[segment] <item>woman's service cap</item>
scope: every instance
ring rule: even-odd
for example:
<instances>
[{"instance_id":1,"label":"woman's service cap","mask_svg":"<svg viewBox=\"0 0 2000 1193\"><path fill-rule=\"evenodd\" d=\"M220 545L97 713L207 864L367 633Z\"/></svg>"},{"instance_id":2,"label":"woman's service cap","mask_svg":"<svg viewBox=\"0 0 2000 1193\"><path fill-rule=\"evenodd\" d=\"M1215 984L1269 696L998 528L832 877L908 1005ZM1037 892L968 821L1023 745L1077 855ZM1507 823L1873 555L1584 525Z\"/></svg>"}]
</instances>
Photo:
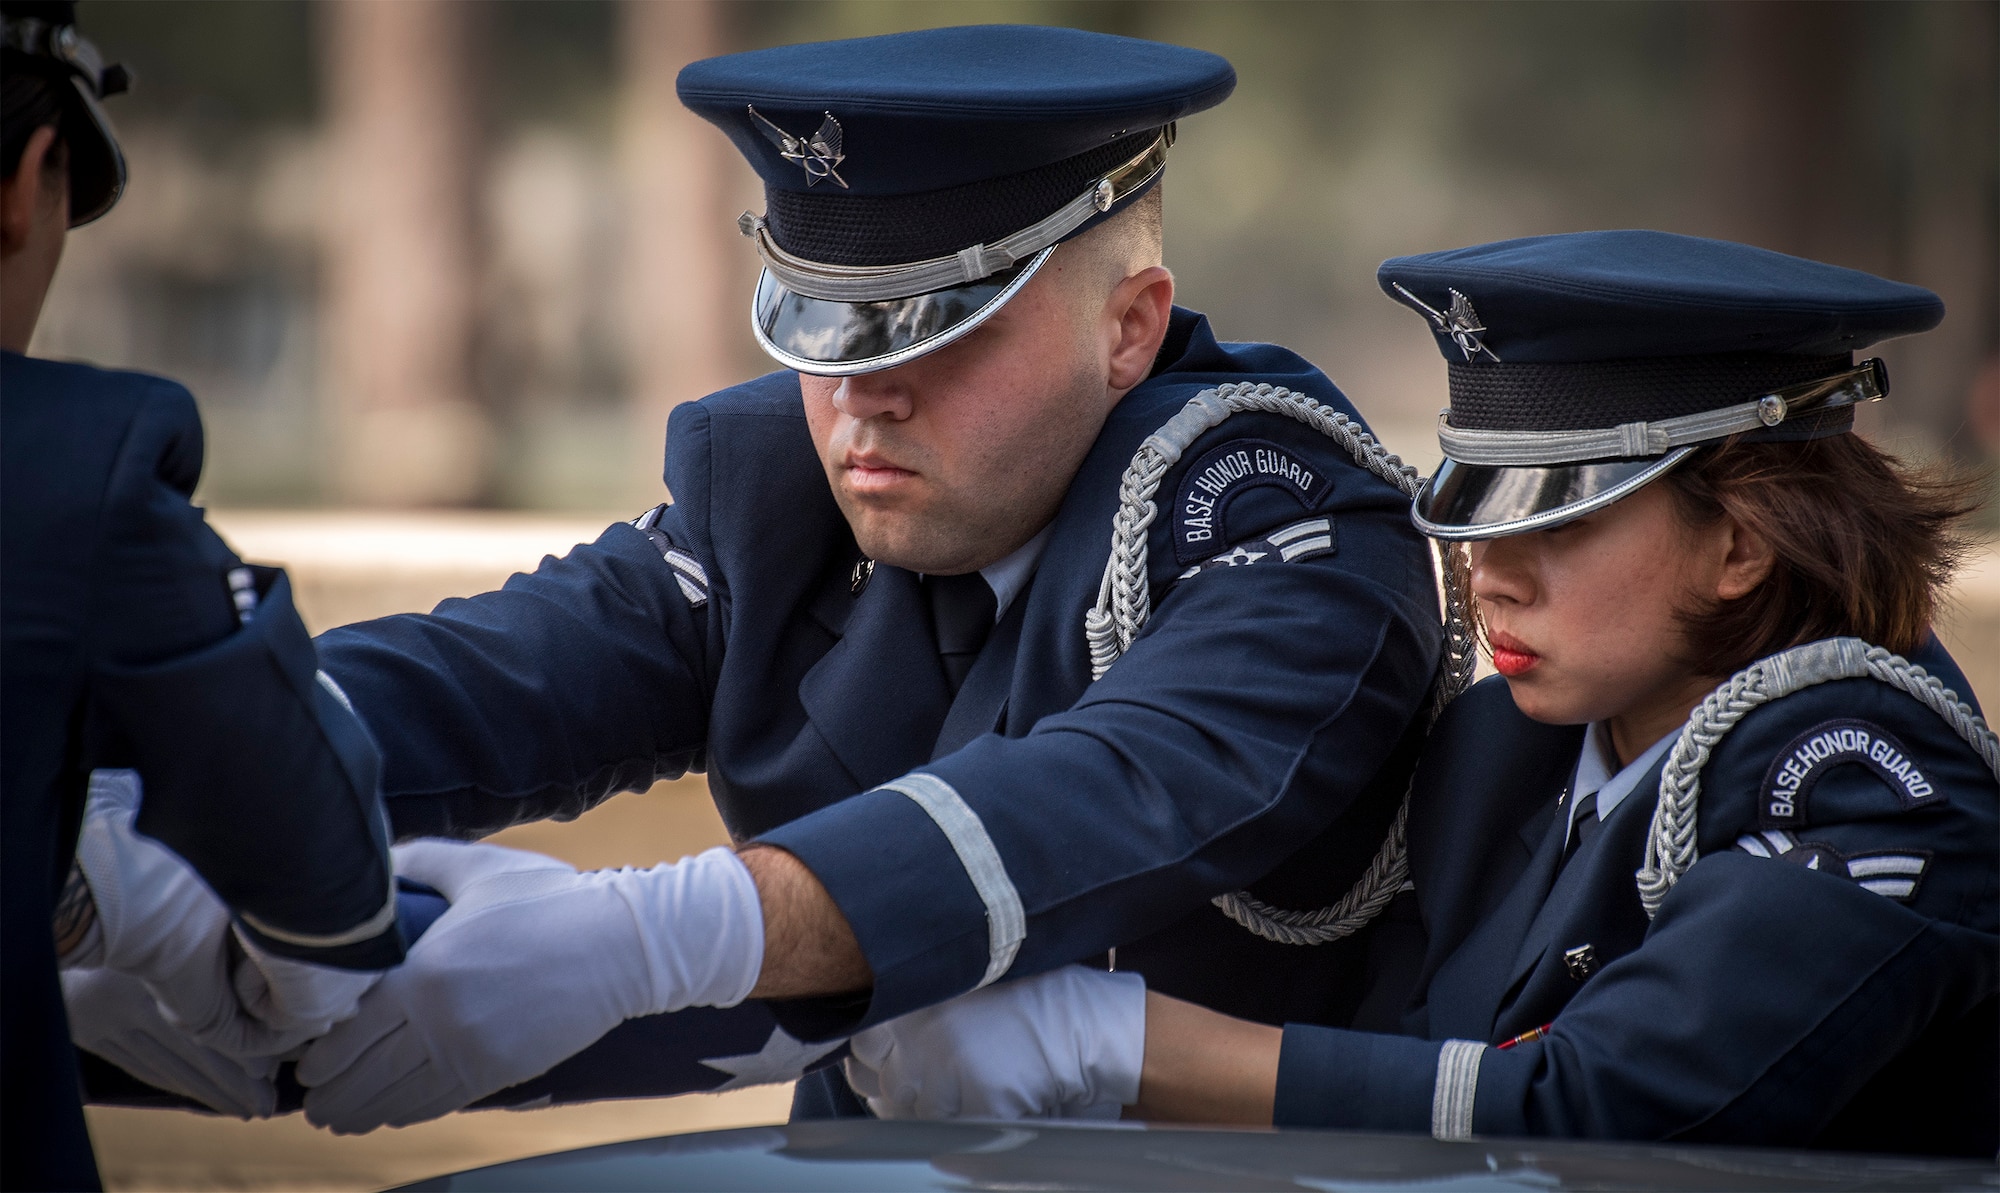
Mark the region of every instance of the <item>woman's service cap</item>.
<instances>
[{"instance_id":1,"label":"woman's service cap","mask_svg":"<svg viewBox=\"0 0 2000 1193\"><path fill-rule=\"evenodd\" d=\"M681 101L725 132L764 181L766 211L741 217L739 229L755 242L763 267L752 304L753 332L766 351L786 367L819 375L850 375L894 367L948 344L979 326L1025 285L1057 245L1125 208L1158 182L1178 119L1218 104L1234 89L1235 73L1226 60L1199 50L1065 28L1008 25L958 27L764 49L694 62L677 79Z\"/></svg>"},{"instance_id":2,"label":"woman's service cap","mask_svg":"<svg viewBox=\"0 0 2000 1193\"><path fill-rule=\"evenodd\" d=\"M1377 276L1384 293L1425 317L1448 364L1450 405L1440 416L1439 437L1445 460L1415 500L1412 519L1422 532L1443 539L1483 539L1554 526L1612 503L1665 473L1698 447L1738 435L1751 440L1806 440L1851 431L1855 405L1887 394L1887 372L1879 359L1854 364L1853 353L1883 339L1929 330L1943 318L1943 302L1929 290L1740 244L1648 231L1599 231L1518 239L1385 261Z\"/></svg>"},{"instance_id":3,"label":"woman's service cap","mask_svg":"<svg viewBox=\"0 0 2000 1193\"><path fill-rule=\"evenodd\" d=\"M43 74L65 92L60 129L69 155L70 227L84 225L106 214L121 196L127 180L126 163L111 125L99 101L129 89L130 76L123 66L104 63L96 47L78 32L74 0L5 0L0 3L0 53L6 72ZM7 140L27 136L33 129L15 128L18 119L33 119L36 113L6 113Z\"/></svg>"}]
</instances>

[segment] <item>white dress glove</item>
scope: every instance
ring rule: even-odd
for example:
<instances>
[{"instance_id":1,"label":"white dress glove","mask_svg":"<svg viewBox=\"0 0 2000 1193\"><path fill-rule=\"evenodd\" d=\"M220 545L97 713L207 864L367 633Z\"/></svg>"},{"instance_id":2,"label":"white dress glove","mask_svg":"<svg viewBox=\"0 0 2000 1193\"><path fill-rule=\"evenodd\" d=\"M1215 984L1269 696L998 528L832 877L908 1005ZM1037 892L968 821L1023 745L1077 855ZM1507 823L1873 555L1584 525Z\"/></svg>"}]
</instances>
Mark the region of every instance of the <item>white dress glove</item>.
<instances>
[{"instance_id":1,"label":"white dress glove","mask_svg":"<svg viewBox=\"0 0 2000 1193\"><path fill-rule=\"evenodd\" d=\"M362 1000L360 1012L312 1045L299 1060L298 1079L309 1088L304 1107L309 1121L342 1134L432 1119L543 1073L589 1045L626 1019L702 1005L731 1007L749 995L762 968L764 942L761 908L754 881L733 852L720 848L653 869L583 872L544 856L487 845L421 840L395 848L398 873L436 887L452 904L411 949L407 959Z\"/></svg>"},{"instance_id":2,"label":"white dress glove","mask_svg":"<svg viewBox=\"0 0 2000 1193\"><path fill-rule=\"evenodd\" d=\"M128 770L93 771L76 855L90 888L97 919L86 940L62 961L66 968L102 967L141 980L159 1003L164 1019L201 1043L238 1058L271 1057L291 1050L351 1014L361 994L380 974L334 969L270 957L246 945L247 963L231 974L230 912L185 861L164 846L137 833L133 826L143 794L139 774Z\"/></svg>"},{"instance_id":3,"label":"white dress glove","mask_svg":"<svg viewBox=\"0 0 2000 1193\"><path fill-rule=\"evenodd\" d=\"M136 978L104 968L70 968L61 975L72 1039L79 1048L106 1059L149 1085L193 1099L221 1113L244 1119L269 1117L275 1110L277 1093L272 1079L278 1065L274 1059L240 1060L204 1046L165 1021L149 989Z\"/></svg>"},{"instance_id":4,"label":"white dress glove","mask_svg":"<svg viewBox=\"0 0 2000 1193\"><path fill-rule=\"evenodd\" d=\"M1072 965L1022 980L989 986L854 1035L845 1069L851 1085L881 1118L1113 1118L1138 1099L1145 1039L1145 984L1139 973L1101 971Z\"/></svg>"}]
</instances>

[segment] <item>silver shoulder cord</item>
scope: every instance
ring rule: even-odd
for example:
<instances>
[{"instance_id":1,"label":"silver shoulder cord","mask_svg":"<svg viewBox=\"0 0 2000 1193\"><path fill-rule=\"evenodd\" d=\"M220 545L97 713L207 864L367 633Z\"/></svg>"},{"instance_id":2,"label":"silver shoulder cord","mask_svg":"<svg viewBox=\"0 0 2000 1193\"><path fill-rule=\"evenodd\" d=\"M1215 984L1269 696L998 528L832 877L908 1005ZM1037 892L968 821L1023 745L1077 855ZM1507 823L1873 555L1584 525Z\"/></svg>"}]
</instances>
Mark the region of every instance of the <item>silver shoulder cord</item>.
<instances>
[{"instance_id":1,"label":"silver shoulder cord","mask_svg":"<svg viewBox=\"0 0 2000 1193\"><path fill-rule=\"evenodd\" d=\"M1697 822L1702 770L1723 737L1749 712L1768 702L1821 683L1850 678L1873 678L1909 695L1944 719L2000 779L2000 738L1942 681L1904 658L1856 637L1839 637L1802 644L1755 662L1715 689L1692 713L1663 766L1643 867L1635 875L1641 900L1649 919L1655 917L1668 892L1698 859Z\"/></svg>"},{"instance_id":2,"label":"silver shoulder cord","mask_svg":"<svg viewBox=\"0 0 2000 1193\"><path fill-rule=\"evenodd\" d=\"M1198 437L1238 412L1273 413L1288 416L1332 438L1362 467L1414 499L1424 479L1351 419L1309 397L1267 384L1235 383L1203 391L1142 444L1121 479L1119 508L1113 519L1111 549L1095 606L1085 614L1085 630L1091 656L1093 682L1103 676L1137 637L1151 613L1148 573L1148 530L1159 512L1153 499L1166 473ZM1299 945L1318 945L1353 934L1383 910L1407 880L1406 829L1409 795L1407 789L1387 837L1361 879L1333 905L1308 912L1270 907L1243 890L1218 896L1211 901L1240 926L1269 941ZM1476 657L1467 611L1466 572L1461 547L1433 542L1443 582L1445 641L1425 726L1470 684Z\"/></svg>"}]
</instances>

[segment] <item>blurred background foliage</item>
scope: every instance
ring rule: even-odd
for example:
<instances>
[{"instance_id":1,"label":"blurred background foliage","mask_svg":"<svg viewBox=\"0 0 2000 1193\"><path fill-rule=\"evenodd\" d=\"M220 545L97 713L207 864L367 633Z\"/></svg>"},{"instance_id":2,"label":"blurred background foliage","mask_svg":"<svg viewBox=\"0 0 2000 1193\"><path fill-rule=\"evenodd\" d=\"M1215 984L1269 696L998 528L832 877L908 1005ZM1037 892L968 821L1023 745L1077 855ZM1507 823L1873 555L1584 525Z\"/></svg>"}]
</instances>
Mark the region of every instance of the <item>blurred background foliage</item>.
<instances>
[{"instance_id":1,"label":"blurred background foliage","mask_svg":"<svg viewBox=\"0 0 2000 1193\"><path fill-rule=\"evenodd\" d=\"M221 505L349 505L612 509L657 501L660 430L670 404L765 369L744 327L754 256L732 228L737 210L762 207L751 176L718 135L671 104L672 70L702 53L951 23L1042 21L1201 46L1232 59L1241 81L1230 103L1186 122L1168 175L1168 255L1186 304L1208 311L1224 337L1275 340L1301 351L1337 378L1393 447L1428 462L1444 370L1420 321L1381 297L1372 274L1382 257L1518 235L1632 225L1740 239L1932 286L1951 308L1939 332L1888 348L1897 391L1864 425L1897 451L1989 462L2000 450L2000 70L2000 4L1964 3L1152 3L1139 0L834 0L724 4L705 0L261 0L86 0L84 30L140 79L112 108L132 160L132 187L114 215L75 234L36 351L167 373L196 389L211 428L206 498Z\"/></svg>"}]
</instances>

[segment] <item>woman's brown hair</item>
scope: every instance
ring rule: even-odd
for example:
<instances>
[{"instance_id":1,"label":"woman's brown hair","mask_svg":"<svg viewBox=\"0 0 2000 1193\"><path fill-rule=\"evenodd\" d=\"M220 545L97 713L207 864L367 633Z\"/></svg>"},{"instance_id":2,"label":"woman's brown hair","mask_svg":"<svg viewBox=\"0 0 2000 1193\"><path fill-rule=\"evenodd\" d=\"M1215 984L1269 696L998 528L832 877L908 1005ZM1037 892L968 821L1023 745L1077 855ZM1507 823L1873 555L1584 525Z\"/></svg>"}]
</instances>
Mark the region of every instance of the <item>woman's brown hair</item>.
<instances>
[{"instance_id":1,"label":"woman's brown hair","mask_svg":"<svg viewBox=\"0 0 2000 1193\"><path fill-rule=\"evenodd\" d=\"M1931 627L1938 592L1948 581L1967 547L1955 524L1979 505L1980 481L1945 468L1904 466L1853 433L1796 443L1750 443L1735 439L1702 450L1663 478L1683 522L1696 528L1728 515L1770 544L1776 558L1770 575L1756 590L1738 600L1719 602L1683 614L1691 663L1699 674L1726 676L1760 658L1797 644L1833 636L1854 636L1906 656L1922 644Z\"/></svg>"}]
</instances>

